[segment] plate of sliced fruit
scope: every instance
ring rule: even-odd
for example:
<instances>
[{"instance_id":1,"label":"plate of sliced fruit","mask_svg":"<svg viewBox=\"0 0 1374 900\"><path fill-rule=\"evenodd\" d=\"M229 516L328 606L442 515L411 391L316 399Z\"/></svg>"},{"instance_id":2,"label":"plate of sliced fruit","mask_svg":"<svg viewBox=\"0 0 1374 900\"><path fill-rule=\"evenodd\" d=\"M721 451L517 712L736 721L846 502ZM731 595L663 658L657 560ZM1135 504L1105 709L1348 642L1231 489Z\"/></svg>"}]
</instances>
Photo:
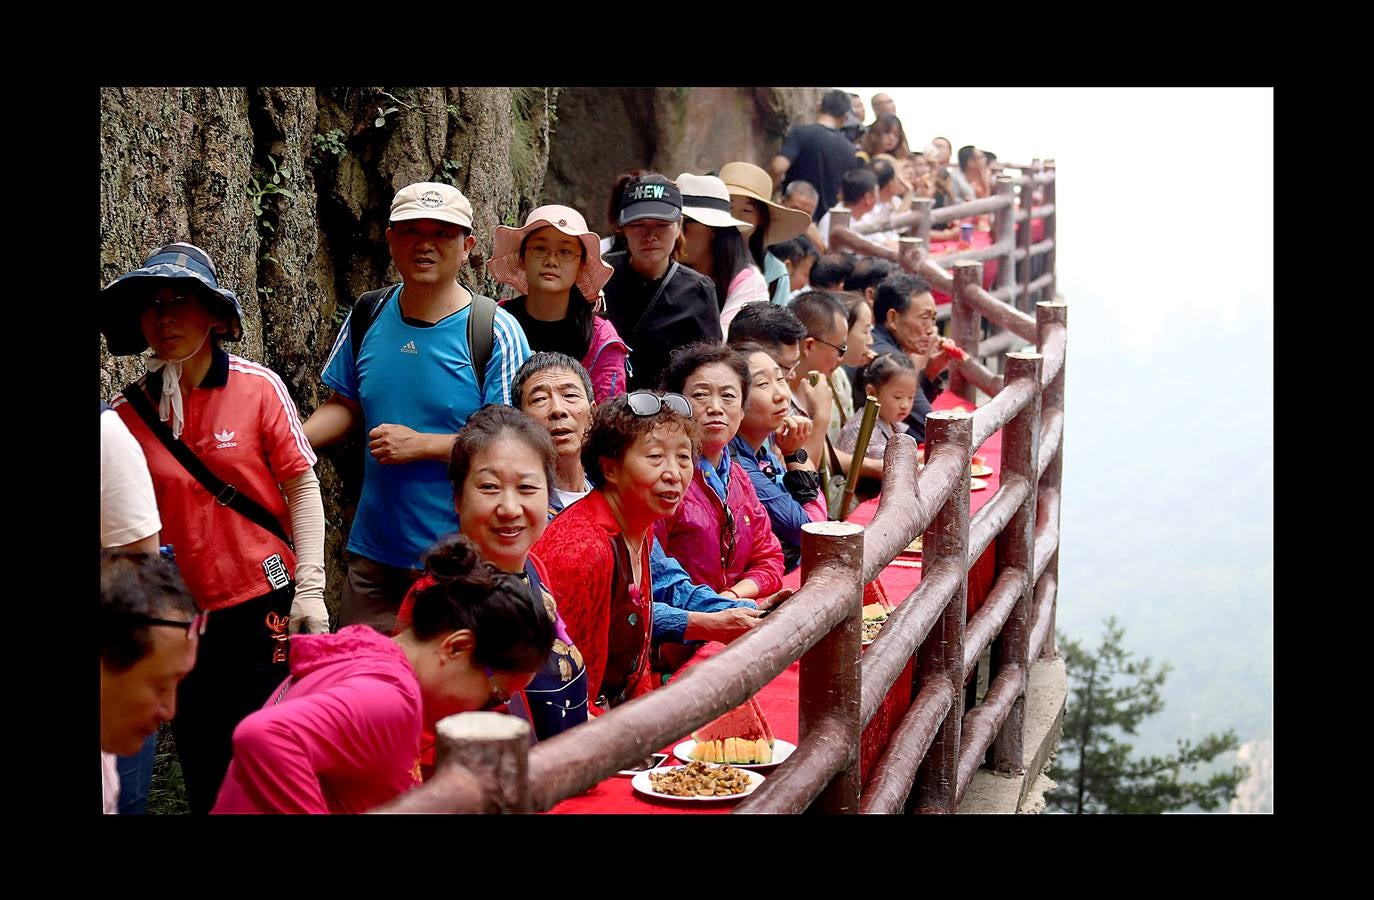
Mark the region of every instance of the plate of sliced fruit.
<instances>
[{"instance_id":1,"label":"plate of sliced fruit","mask_svg":"<svg viewBox=\"0 0 1374 900\"><path fill-rule=\"evenodd\" d=\"M684 740L673 748L673 755L686 763L695 760L715 764L727 764L746 769L757 770L771 768L786 760L796 749L796 745L783 739L774 738L770 745L766 739L727 738L723 740L697 741L692 739Z\"/></svg>"}]
</instances>

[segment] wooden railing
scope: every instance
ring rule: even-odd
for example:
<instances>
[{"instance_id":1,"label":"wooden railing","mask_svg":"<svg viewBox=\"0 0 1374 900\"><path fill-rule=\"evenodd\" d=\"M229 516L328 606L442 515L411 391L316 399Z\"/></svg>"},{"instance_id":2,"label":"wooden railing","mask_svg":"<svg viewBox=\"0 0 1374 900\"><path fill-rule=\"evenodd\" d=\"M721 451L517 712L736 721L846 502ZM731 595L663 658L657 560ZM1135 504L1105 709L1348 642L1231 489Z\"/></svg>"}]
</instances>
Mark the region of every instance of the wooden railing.
<instances>
[{"instance_id":1,"label":"wooden railing","mask_svg":"<svg viewBox=\"0 0 1374 900\"><path fill-rule=\"evenodd\" d=\"M799 748L734 810L739 813L836 813L953 812L990 748L995 770L1010 774L1021 767L1025 696L1030 668L1037 659L1052 657L1057 584L1067 307L1041 301L1031 317L981 288L982 263L964 259L953 266L951 330L957 341L976 333L982 316L1037 344L1039 353L1008 353L1003 377L964 363L950 389L969 400L976 385L992 398L973 413L931 411L927 418L925 464L918 472L916 443L905 434L888 443L881 500L869 525L826 521L803 526L801 588L762 623L704 662L688 668L667 685L529 749L525 722L491 713L465 713L440 722L436 776L377 812L528 812L544 810L584 791L743 702L800 659ZM895 610L868 651L861 651L863 585L873 580L917 535L924 534L921 582ZM912 701L861 791L859 773L860 735L914 655ZM1000 487L977 515L968 515L971 455L998 430L1003 431ZM984 605L966 622L968 571L994 542L998 572ZM962 689L989 648L992 668L988 690L980 703L965 712Z\"/></svg>"},{"instance_id":2,"label":"wooden railing","mask_svg":"<svg viewBox=\"0 0 1374 900\"><path fill-rule=\"evenodd\" d=\"M886 226L871 224L852 229L848 210L842 206L831 208L831 242L854 253L892 258L892 253L865 236L881 229L909 233L917 242L904 241L894 260L910 271L920 274L942 293L953 293L953 281L949 268L960 262L1000 259L995 286L989 295L1031 316L1036 301L1054 297L1056 230L1055 199L1056 169L1052 160L1033 160L1029 166L1008 166L1003 169L1019 169L1020 175L998 175L994 196L932 210L930 198L915 198L909 211L894 215ZM931 228L986 214L994 214L990 247L929 256L926 252ZM994 334L959 345L967 349L977 362L997 361L1009 349L1034 338L1008 325L984 306L983 311L994 325ZM1044 220L1043 240L1033 243L1031 220ZM950 316L943 307L938 314L941 322ZM1038 203L1033 200L1037 189L1041 195Z\"/></svg>"}]
</instances>

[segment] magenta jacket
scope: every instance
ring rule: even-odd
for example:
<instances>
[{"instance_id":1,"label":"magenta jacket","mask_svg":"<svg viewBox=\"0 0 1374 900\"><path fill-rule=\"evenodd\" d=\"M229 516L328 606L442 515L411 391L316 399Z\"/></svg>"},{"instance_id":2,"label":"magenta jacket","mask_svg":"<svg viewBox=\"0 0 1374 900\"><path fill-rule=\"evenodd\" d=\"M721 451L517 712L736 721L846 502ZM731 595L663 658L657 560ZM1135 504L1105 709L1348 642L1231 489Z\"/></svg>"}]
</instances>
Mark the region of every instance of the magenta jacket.
<instances>
[{"instance_id":1,"label":"magenta jacket","mask_svg":"<svg viewBox=\"0 0 1374 900\"><path fill-rule=\"evenodd\" d=\"M343 627L337 634L297 635L290 640L290 676L261 709L244 719L233 732L233 757L212 813L360 813L387 802L419 783L418 757L422 724L422 704L419 683L402 649L391 639L364 625Z\"/></svg>"},{"instance_id":2,"label":"magenta jacket","mask_svg":"<svg viewBox=\"0 0 1374 900\"><path fill-rule=\"evenodd\" d=\"M617 395L626 393L626 364L629 348L621 339L610 320L601 316L594 316L592 336L588 354L580 361L591 377L595 401L601 403Z\"/></svg>"},{"instance_id":3,"label":"magenta jacket","mask_svg":"<svg viewBox=\"0 0 1374 900\"><path fill-rule=\"evenodd\" d=\"M672 518L658 520L653 528L666 554L677 559L694 582L706 585L718 593L749 577L759 585L760 597L765 597L781 589L784 567L781 545L771 529L769 515L759 500L748 476L737 463L732 461L726 497L736 522L735 549L725 570L721 565L723 535L726 519L724 508L717 494L707 483L699 466L694 467L694 477L676 514Z\"/></svg>"}]
</instances>

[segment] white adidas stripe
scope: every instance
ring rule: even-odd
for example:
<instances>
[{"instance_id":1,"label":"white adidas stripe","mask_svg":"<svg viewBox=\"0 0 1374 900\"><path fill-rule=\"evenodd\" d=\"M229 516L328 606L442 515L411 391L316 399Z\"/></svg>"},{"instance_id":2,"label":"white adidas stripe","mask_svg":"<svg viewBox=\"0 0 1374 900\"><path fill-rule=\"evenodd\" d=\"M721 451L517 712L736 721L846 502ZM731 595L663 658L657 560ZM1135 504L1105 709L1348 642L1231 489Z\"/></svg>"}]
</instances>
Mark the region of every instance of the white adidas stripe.
<instances>
[{"instance_id":1,"label":"white adidas stripe","mask_svg":"<svg viewBox=\"0 0 1374 900\"><path fill-rule=\"evenodd\" d=\"M501 367L502 403L512 406L510 389L515 371L523 361L519 358L521 349L518 336L514 329L519 329L519 323L508 313L498 307L494 323L501 341Z\"/></svg>"},{"instance_id":2,"label":"white adidas stripe","mask_svg":"<svg viewBox=\"0 0 1374 900\"><path fill-rule=\"evenodd\" d=\"M312 467L317 461L317 457L303 433L298 412L286 389L284 384L276 373L269 369L237 356L230 355L230 370L264 378L271 384L276 393L298 448Z\"/></svg>"},{"instance_id":3,"label":"white adidas stripe","mask_svg":"<svg viewBox=\"0 0 1374 900\"><path fill-rule=\"evenodd\" d=\"M346 317L330 352L321 371L327 371L335 356L341 348L345 340L350 333L350 325L352 310Z\"/></svg>"}]
</instances>

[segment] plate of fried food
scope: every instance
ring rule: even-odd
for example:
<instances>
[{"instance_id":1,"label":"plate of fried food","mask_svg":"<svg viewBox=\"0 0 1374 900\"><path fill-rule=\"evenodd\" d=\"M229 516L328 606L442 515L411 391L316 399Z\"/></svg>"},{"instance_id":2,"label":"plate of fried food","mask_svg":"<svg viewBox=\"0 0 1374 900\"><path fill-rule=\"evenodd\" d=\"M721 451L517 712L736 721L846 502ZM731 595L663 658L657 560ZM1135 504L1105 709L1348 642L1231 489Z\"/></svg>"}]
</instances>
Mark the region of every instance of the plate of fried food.
<instances>
[{"instance_id":1,"label":"plate of fried food","mask_svg":"<svg viewBox=\"0 0 1374 900\"><path fill-rule=\"evenodd\" d=\"M987 464L985 458L981 456L976 455L972 457L970 474L974 477L984 477L993 474L994 469Z\"/></svg>"},{"instance_id":2,"label":"plate of fried food","mask_svg":"<svg viewBox=\"0 0 1374 900\"><path fill-rule=\"evenodd\" d=\"M862 637L862 646L867 646L873 643L889 615L889 610L878 603L868 605L863 608Z\"/></svg>"},{"instance_id":3,"label":"plate of fried food","mask_svg":"<svg viewBox=\"0 0 1374 900\"><path fill-rule=\"evenodd\" d=\"M714 765L695 760L683 766L662 767L658 769L639 773L630 781L634 790L647 796L662 799L693 802L712 802L739 799L749 795L766 777L756 772L729 765Z\"/></svg>"}]
</instances>

